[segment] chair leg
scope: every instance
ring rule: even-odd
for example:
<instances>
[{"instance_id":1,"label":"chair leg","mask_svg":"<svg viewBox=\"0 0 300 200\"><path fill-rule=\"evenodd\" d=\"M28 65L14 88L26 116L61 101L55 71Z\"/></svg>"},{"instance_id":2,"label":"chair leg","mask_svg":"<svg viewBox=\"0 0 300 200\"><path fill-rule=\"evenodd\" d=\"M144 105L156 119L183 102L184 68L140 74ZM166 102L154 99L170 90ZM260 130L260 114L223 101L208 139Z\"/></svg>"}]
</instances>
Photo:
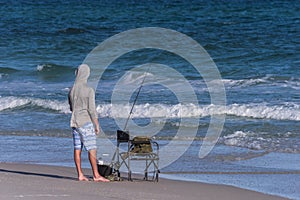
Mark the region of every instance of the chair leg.
<instances>
[{"instance_id":1,"label":"chair leg","mask_svg":"<svg viewBox=\"0 0 300 200\"><path fill-rule=\"evenodd\" d=\"M131 175L131 171L128 171L128 181L132 181Z\"/></svg>"}]
</instances>

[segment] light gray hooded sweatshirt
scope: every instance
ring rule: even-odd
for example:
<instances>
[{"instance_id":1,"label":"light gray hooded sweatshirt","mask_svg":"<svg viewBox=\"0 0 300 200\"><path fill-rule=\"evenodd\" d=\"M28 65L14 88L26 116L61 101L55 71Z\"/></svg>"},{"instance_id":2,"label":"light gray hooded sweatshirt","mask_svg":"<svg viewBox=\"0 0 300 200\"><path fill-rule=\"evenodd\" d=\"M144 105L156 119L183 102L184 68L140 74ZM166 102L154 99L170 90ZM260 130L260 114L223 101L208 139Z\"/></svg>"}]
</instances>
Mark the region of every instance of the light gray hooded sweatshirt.
<instances>
[{"instance_id":1,"label":"light gray hooded sweatshirt","mask_svg":"<svg viewBox=\"0 0 300 200\"><path fill-rule=\"evenodd\" d=\"M84 125L89 122L93 122L93 120L98 119L97 114L95 106L95 93L93 89L87 85L87 80L90 74L90 70L89 66L85 64L81 64L77 69L76 78L73 86L69 93L68 97L69 97L70 110L72 111L72 115L70 123L70 126L76 128L82 127Z\"/></svg>"}]
</instances>

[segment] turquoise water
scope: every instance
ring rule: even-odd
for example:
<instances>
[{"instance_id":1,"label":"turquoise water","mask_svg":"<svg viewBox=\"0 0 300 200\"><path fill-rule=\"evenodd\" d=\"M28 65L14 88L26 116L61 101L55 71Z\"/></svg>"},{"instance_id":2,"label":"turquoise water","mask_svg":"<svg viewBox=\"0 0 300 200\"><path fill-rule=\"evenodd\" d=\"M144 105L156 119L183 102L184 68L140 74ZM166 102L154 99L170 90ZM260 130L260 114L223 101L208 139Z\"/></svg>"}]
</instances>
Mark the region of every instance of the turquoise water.
<instances>
[{"instance_id":1,"label":"turquoise water","mask_svg":"<svg viewBox=\"0 0 300 200\"><path fill-rule=\"evenodd\" d=\"M151 83L155 78L155 73L150 70L147 75L146 84L142 89L132 115L133 119L129 127L133 134L150 134L165 147L173 140L180 141L194 140L189 133L196 130L195 140L192 144L186 143L186 151L163 168L164 176L172 176L200 181L229 184L292 198L299 199L299 173L294 174L299 168L300 137L299 133L300 107L300 44L300 23L299 5L297 1L279 1L240 1L220 2L192 1L188 2L170 1L128 1L124 2L112 1L53 1L0 2L0 29L1 33L0 46L0 123L1 147L8 153L0 157L0 161L11 162L27 162L72 165L72 153L58 158L58 151L72 152L69 123L70 113L67 101L67 94L73 83L75 69L97 45L110 37L130 29L148 27L159 27L174 30L184 34L198 42L208 53L218 67L226 93L226 107L220 107L211 104L210 94L203 78L187 61L172 53L156 49L147 49L131 52L119 58L109 66L101 78L96 91L96 101L100 124L106 137L113 141L116 129L122 129L130 110L136 91L132 95L128 103L111 101L117 82L123 77L124 89L120 94L142 79L144 75L131 70L145 63L160 63L176 70L187 80L196 94L198 103L182 104L174 92L159 82ZM217 144L210 154L202 160L197 156L209 126L212 112L215 115L226 115L226 120ZM231 170L252 172L248 174L200 174L208 169L221 172ZM42 156L34 156L35 147L47 154L47 160ZM145 127L145 132L134 133L134 125ZM175 82L173 87L185 93L185 88ZM289 190L281 190L271 185L274 181L283 188L292 188ZM151 134L146 131L149 124L157 131ZM253 173L253 171L269 171L264 174ZM178 130L183 130L183 135L176 135ZM287 171L293 174L281 174ZM194 121L199 122L196 127ZM182 146L175 142L175 146ZM46 143L45 137L50 144Z\"/></svg>"}]
</instances>

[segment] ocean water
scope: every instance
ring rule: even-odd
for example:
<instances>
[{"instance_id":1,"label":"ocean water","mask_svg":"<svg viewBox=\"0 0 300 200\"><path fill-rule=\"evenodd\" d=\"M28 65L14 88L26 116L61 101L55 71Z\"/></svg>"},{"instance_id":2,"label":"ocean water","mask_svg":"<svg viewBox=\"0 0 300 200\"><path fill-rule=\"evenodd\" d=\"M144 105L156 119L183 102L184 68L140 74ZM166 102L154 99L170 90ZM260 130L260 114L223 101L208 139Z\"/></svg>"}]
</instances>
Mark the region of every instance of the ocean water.
<instances>
[{"instance_id":1,"label":"ocean water","mask_svg":"<svg viewBox=\"0 0 300 200\"><path fill-rule=\"evenodd\" d=\"M108 141L114 143L116 130L123 128L136 96L139 87L146 74L146 78L133 110L128 127L132 135L151 135L161 146L161 170L163 177L232 185L300 200L300 124L300 17L299 10L300 4L296 1L287 2L282 0L268 1L153 1L66 1L26 1L12 2L0 1L0 33L0 135L1 151L6 153L1 155L0 162L23 162L73 166L72 155L72 142L69 125L70 116L67 95L75 77L74 72L77 66L81 64L93 49L110 37L131 29L149 27L157 27L173 30L186 35L200 44L206 51L217 66L226 95L226 107L212 104L210 91L202 75L197 72L189 62L176 54L159 49L142 49L125 54L110 64L102 75L96 90L96 101L100 124L103 132L99 139L99 152L110 155L114 152L112 146L102 144ZM166 76L169 80L157 80L159 72L150 69L147 73L134 70L147 63L158 63L176 70L190 85L197 98L197 102L183 103L186 89L171 73ZM199 149L203 146L212 116L225 116L225 122L217 142L211 152L205 158L199 158ZM118 100L112 101L114 94L118 94ZM180 95L171 90L176 88ZM86 159L84 165L89 166ZM165 85L169 81L172 85Z\"/></svg>"}]
</instances>

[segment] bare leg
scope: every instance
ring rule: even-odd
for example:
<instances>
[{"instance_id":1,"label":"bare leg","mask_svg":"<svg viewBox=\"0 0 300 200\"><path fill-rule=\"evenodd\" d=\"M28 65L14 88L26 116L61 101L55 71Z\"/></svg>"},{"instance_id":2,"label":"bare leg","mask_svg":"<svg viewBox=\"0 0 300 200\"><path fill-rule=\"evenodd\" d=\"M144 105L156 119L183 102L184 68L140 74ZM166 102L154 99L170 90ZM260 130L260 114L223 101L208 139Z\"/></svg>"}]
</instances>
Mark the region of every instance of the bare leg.
<instances>
[{"instance_id":1,"label":"bare leg","mask_svg":"<svg viewBox=\"0 0 300 200\"><path fill-rule=\"evenodd\" d=\"M96 153L96 149L92 149L94 150L90 150L88 154L89 155L89 159L92 169L93 173L93 177L94 181L99 182L109 182L109 180L103 177L99 174L97 166Z\"/></svg>"},{"instance_id":2,"label":"bare leg","mask_svg":"<svg viewBox=\"0 0 300 200\"><path fill-rule=\"evenodd\" d=\"M78 150L74 149L74 161L75 163L78 176L78 180L81 181L88 181L88 178L85 177L82 170L81 165L81 150Z\"/></svg>"}]
</instances>

